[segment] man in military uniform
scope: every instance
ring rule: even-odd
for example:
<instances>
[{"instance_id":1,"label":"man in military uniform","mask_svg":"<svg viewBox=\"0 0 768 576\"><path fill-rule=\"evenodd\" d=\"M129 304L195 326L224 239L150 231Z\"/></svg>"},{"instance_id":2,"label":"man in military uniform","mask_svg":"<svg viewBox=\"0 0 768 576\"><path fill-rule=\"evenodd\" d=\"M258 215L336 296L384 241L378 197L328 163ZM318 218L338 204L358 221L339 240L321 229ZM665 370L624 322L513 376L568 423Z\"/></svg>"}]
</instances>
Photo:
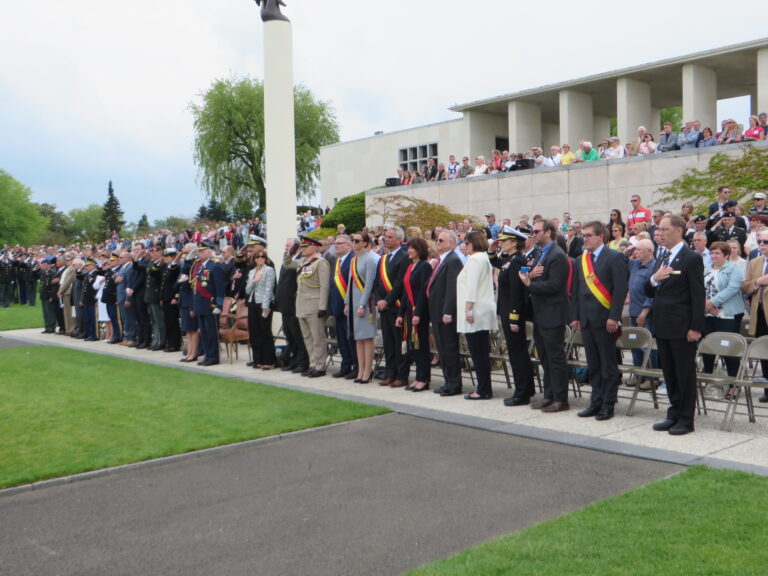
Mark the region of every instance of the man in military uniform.
<instances>
[{"instance_id":1,"label":"man in military uniform","mask_svg":"<svg viewBox=\"0 0 768 576\"><path fill-rule=\"evenodd\" d=\"M164 266L162 270L160 289L160 306L163 312L163 318L165 329L165 337L164 348L165 352L178 352L181 348L181 341L180 318L179 299L176 293L176 282L180 272L178 253L176 248L167 248L163 253Z\"/></svg>"},{"instance_id":2,"label":"man in military uniform","mask_svg":"<svg viewBox=\"0 0 768 576\"><path fill-rule=\"evenodd\" d=\"M41 281L40 298L42 305L44 321L44 334L51 334L55 333L56 319L56 313L55 309L56 303L56 287L52 281L55 275L55 270L52 269L50 258L45 258L40 262L41 274Z\"/></svg>"},{"instance_id":3,"label":"man in military uniform","mask_svg":"<svg viewBox=\"0 0 768 576\"><path fill-rule=\"evenodd\" d=\"M330 279L330 266L327 260L320 256L319 251L322 244L319 240L303 237L300 243L302 257L299 261L294 260L289 252L285 252L283 264L287 268L298 269L298 286L296 298L296 311L305 345L310 357L310 365L308 371L301 374L313 378L324 376L327 353L327 345L325 333L325 320L327 313Z\"/></svg>"},{"instance_id":4,"label":"man in military uniform","mask_svg":"<svg viewBox=\"0 0 768 576\"><path fill-rule=\"evenodd\" d=\"M107 315L112 326L112 338L107 343L114 344L119 343L122 339L122 328L119 320L119 316L117 304L117 290L116 277L119 272L119 266L120 258L118 254L112 253L103 265L104 286L102 290L101 298L101 302L104 303L107 310Z\"/></svg>"},{"instance_id":5,"label":"man in military uniform","mask_svg":"<svg viewBox=\"0 0 768 576\"><path fill-rule=\"evenodd\" d=\"M143 242L136 242L133 247L133 252L135 256L130 281L126 289L126 307L133 308L136 319L136 337L134 347L140 349L149 348L151 344L151 325L146 305L144 299L146 276L147 269L150 265L150 261L145 250Z\"/></svg>"},{"instance_id":6,"label":"man in military uniform","mask_svg":"<svg viewBox=\"0 0 768 576\"><path fill-rule=\"evenodd\" d=\"M5 308L10 307L13 290L13 265L11 261L10 256L6 250L2 250L0 253L0 306Z\"/></svg>"},{"instance_id":7,"label":"man in military uniform","mask_svg":"<svg viewBox=\"0 0 768 576\"><path fill-rule=\"evenodd\" d=\"M150 251L151 264L147 268L145 283L144 301L147 306L154 336L154 341L150 350L155 351L161 350L165 348L165 324L162 310L160 306L160 295L161 281L164 265L162 256L163 250L159 245L155 245Z\"/></svg>"},{"instance_id":8,"label":"man in military uniform","mask_svg":"<svg viewBox=\"0 0 768 576\"><path fill-rule=\"evenodd\" d=\"M198 245L199 260L195 262L190 275L193 286L193 305L192 312L199 318L201 347L205 358L197 363L202 366L209 366L219 364L218 322L223 304L225 288L225 281L223 272L220 262L213 258L213 245L206 241Z\"/></svg>"},{"instance_id":9,"label":"man in military uniform","mask_svg":"<svg viewBox=\"0 0 768 576\"><path fill-rule=\"evenodd\" d=\"M96 328L96 288L93 286L97 276L96 261L91 258L84 260L84 276L82 282L82 287L78 305L83 309L85 320L85 341L97 341Z\"/></svg>"}]
</instances>

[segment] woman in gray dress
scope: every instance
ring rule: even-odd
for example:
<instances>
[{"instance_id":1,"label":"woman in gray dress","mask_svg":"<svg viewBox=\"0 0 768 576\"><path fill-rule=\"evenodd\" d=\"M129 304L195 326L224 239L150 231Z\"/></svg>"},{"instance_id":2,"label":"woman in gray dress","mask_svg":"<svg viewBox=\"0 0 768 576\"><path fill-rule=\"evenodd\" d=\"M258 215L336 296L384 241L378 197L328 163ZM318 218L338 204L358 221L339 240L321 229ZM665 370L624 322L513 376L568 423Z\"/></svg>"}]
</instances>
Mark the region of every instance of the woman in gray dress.
<instances>
[{"instance_id":1,"label":"woman in gray dress","mask_svg":"<svg viewBox=\"0 0 768 576\"><path fill-rule=\"evenodd\" d=\"M358 378L353 381L359 383L369 383L372 379L373 369L374 339L376 335L376 310L372 297L372 292L376 271L376 266L368 251L372 245L367 232L359 232L352 235L353 250L355 254L351 263L345 312L348 318L350 338L355 340L358 360Z\"/></svg>"}]
</instances>

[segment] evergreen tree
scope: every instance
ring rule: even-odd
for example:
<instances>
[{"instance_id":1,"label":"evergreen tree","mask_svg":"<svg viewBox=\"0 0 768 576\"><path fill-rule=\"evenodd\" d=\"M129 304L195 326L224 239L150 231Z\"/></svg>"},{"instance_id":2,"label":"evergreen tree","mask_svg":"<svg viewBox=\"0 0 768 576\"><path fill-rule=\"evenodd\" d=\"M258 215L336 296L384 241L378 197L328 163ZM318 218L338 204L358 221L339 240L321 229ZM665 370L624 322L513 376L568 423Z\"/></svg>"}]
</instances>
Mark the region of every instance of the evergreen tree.
<instances>
[{"instance_id":1,"label":"evergreen tree","mask_svg":"<svg viewBox=\"0 0 768 576\"><path fill-rule=\"evenodd\" d=\"M120 206L119 201L116 196L113 189L112 181L109 181L108 190L108 198L104 205L101 222L101 227L108 238L113 231L119 233L125 224L123 218L124 214Z\"/></svg>"},{"instance_id":2,"label":"evergreen tree","mask_svg":"<svg viewBox=\"0 0 768 576\"><path fill-rule=\"evenodd\" d=\"M141 217L137 224L137 233L142 234L146 233L150 231L150 225L146 212Z\"/></svg>"}]
</instances>

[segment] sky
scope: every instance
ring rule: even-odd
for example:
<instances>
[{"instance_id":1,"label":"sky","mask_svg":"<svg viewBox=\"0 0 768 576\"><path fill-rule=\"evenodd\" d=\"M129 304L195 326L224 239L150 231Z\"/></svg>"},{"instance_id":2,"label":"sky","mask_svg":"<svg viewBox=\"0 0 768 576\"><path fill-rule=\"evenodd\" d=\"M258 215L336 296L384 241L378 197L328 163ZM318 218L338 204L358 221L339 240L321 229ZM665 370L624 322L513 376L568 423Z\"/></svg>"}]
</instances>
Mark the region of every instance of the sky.
<instances>
[{"instance_id":1,"label":"sky","mask_svg":"<svg viewBox=\"0 0 768 576\"><path fill-rule=\"evenodd\" d=\"M68 0L6 0L0 4L0 166L33 190L32 201L53 203L62 211L105 202L110 179L129 222L146 213L151 221L169 216L193 216L206 198L199 185L192 152L193 130L189 106L218 79L250 77L263 79L263 26L254 0ZM453 105L765 37L765 3L747 0L727 5L711 0L667 2L656 1L582 4L556 1L522 4L496 0L472 3L455 0L388 0L380 2L285 0L284 14L293 21L294 79L334 106L343 141L458 118L449 108ZM744 98L720 104L717 117L733 116L746 123L750 100Z\"/></svg>"}]
</instances>

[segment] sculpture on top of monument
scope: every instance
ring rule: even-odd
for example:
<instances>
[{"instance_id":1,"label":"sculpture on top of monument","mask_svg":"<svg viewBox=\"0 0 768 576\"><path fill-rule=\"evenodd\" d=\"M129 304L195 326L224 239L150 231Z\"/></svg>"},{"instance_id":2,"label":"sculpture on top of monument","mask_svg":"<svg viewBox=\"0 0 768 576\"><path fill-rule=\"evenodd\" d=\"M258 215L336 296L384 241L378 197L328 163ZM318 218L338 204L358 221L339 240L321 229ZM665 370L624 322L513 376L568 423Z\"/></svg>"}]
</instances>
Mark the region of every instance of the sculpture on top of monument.
<instances>
[{"instance_id":1,"label":"sculpture on top of monument","mask_svg":"<svg viewBox=\"0 0 768 576\"><path fill-rule=\"evenodd\" d=\"M289 22L289 19L281 13L280 6L287 6L282 0L255 0L256 4L261 7L261 18L263 22L266 22L276 20L280 20Z\"/></svg>"}]
</instances>

